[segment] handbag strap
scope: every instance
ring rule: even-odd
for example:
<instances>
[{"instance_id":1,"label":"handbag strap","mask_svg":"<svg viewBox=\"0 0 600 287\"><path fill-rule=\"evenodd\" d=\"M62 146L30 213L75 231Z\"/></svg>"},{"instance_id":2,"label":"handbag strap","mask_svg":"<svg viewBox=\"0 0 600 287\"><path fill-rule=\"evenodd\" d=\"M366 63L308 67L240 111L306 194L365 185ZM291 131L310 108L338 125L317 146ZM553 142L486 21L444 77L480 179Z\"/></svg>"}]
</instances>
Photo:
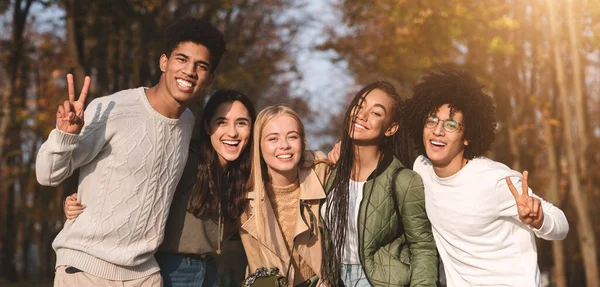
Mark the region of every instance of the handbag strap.
<instances>
[{"instance_id":1,"label":"handbag strap","mask_svg":"<svg viewBox=\"0 0 600 287\"><path fill-rule=\"evenodd\" d=\"M288 285L287 283L288 283L287 281L289 277L289 273L292 265L293 260L293 256L294 250L296 246L296 240L294 237L293 242L293 244L292 249L290 255L290 257L287 270L286 272L285 281L286 279L286 285Z\"/></svg>"},{"instance_id":2,"label":"handbag strap","mask_svg":"<svg viewBox=\"0 0 600 287\"><path fill-rule=\"evenodd\" d=\"M306 209L309 214L309 224L310 224L309 228L310 232L309 239L311 239L313 235L316 219L314 214L310 207L310 204L304 200L300 199L300 214L303 215L305 207ZM296 238L293 239L293 244L292 249L290 253L290 258L289 260L285 278L288 280L293 260L293 254L297 244Z\"/></svg>"}]
</instances>

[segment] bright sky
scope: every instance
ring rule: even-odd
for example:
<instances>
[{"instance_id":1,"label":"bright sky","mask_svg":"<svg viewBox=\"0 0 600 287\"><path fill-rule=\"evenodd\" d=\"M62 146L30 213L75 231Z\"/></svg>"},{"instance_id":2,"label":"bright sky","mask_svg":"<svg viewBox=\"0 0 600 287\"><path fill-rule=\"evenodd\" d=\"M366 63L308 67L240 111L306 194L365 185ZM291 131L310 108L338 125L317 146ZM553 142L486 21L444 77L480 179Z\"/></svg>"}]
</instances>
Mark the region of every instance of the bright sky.
<instances>
[{"instance_id":1,"label":"bright sky","mask_svg":"<svg viewBox=\"0 0 600 287\"><path fill-rule=\"evenodd\" d=\"M345 96L349 91L354 89L353 81L345 63L333 63L329 60L336 55L332 52L316 51L315 47L325 41L327 37L325 33L326 27L334 27L338 29L343 29L340 13L332 8L332 0L308 0L304 11L300 12L308 15L313 18L301 31L297 41L297 62L298 68L302 75L303 79L296 83L292 90L295 96L303 97L307 99L311 108L315 112L308 118L304 119L307 128L309 148L315 149L325 142L333 142L337 135L333 135L329 138L320 138L313 136L315 132L329 124L329 116L346 108Z\"/></svg>"}]
</instances>

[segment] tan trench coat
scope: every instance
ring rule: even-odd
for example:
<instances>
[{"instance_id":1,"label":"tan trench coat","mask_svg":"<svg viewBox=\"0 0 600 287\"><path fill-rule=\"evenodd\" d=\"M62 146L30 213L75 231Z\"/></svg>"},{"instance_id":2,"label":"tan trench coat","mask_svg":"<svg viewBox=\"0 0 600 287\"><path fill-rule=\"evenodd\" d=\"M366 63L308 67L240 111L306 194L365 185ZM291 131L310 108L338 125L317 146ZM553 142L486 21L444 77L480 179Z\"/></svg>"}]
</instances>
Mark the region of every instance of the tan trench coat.
<instances>
[{"instance_id":1,"label":"tan trench coat","mask_svg":"<svg viewBox=\"0 0 600 287\"><path fill-rule=\"evenodd\" d=\"M281 275L285 276L289 263L290 255L286 247L284 236L278 225L269 198L263 195L262 213L265 230L259 230L256 218L257 214L252 214L248 211L242 215L241 220L242 224L239 230L248 261L247 273L251 273L261 267L278 267ZM298 211L295 229L296 251L320 278L321 271L322 255L321 235L319 231L319 213L320 203L325 197L323 186L325 182L325 177L329 171L329 165L325 163L319 163L311 168L299 168L300 194L300 199L306 202L315 216L315 221L312 231L309 227L310 216L306 206L303 215ZM292 265L288 281L291 286L294 281L294 268ZM254 192L249 192L248 201L256 200ZM315 155L319 159L325 158L324 154L320 153ZM310 156L307 156L307 162L311 162Z\"/></svg>"}]
</instances>

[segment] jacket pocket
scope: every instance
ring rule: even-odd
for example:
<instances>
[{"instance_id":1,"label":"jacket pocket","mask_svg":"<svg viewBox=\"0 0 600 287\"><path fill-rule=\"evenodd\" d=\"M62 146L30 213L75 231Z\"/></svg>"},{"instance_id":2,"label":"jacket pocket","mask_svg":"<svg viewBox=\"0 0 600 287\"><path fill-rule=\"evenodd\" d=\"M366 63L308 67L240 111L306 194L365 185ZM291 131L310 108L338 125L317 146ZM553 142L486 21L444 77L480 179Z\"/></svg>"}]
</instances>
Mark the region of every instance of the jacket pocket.
<instances>
[{"instance_id":1,"label":"jacket pocket","mask_svg":"<svg viewBox=\"0 0 600 287\"><path fill-rule=\"evenodd\" d=\"M407 246L402 246L402 239L397 239L397 240L378 249L372 257L372 264L366 264L365 268L370 281L375 285L405 286L410 284L410 266L408 258L410 258L410 254L405 254L408 250Z\"/></svg>"}]
</instances>

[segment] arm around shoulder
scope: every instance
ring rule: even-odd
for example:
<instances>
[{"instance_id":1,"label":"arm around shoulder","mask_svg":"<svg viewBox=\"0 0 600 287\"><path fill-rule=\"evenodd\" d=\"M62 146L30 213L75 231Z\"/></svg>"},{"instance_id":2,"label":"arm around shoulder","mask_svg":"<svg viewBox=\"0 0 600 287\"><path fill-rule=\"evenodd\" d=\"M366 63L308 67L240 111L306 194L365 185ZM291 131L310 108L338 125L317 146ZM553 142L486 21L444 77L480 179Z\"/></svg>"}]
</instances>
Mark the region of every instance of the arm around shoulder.
<instances>
[{"instance_id":1,"label":"arm around shoulder","mask_svg":"<svg viewBox=\"0 0 600 287\"><path fill-rule=\"evenodd\" d=\"M331 172L332 166L331 162L329 161L327 157L323 152L319 151L305 151L305 160L308 166L312 167L320 181L322 185L325 185L327 179Z\"/></svg>"}]
</instances>

